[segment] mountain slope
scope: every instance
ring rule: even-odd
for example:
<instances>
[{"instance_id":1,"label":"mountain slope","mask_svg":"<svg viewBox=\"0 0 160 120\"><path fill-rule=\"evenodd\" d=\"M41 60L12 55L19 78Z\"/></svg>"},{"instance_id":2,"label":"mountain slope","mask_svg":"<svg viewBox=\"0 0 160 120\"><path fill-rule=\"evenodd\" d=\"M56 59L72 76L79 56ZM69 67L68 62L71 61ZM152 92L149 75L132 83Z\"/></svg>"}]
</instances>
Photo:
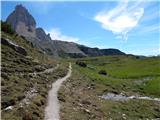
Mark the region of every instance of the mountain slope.
<instances>
[{"instance_id":1,"label":"mountain slope","mask_svg":"<svg viewBox=\"0 0 160 120\"><path fill-rule=\"evenodd\" d=\"M77 57L96 56L115 55L124 55L126 54L116 49L102 49L86 47L82 45L77 44L72 42L67 42L56 40L51 40L51 39L50 35L45 33L45 31L41 28L36 28L36 22L32 15L30 14L26 8L21 5L17 5L15 8L15 10L10 14L6 20L7 23L11 25L14 30L20 35L24 36L27 40L32 42L34 46L38 48L41 51L47 54L57 57L72 57L76 58Z\"/></svg>"},{"instance_id":2,"label":"mountain slope","mask_svg":"<svg viewBox=\"0 0 160 120\"><path fill-rule=\"evenodd\" d=\"M124 55L126 54L117 49L105 49L93 48L87 47L83 45L78 45L79 49L85 53L87 55L91 57L99 56L114 55Z\"/></svg>"},{"instance_id":3,"label":"mountain slope","mask_svg":"<svg viewBox=\"0 0 160 120\"><path fill-rule=\"evenodd\" d=\"M45 54L44 54L33 47L33 44L17 34L12 32L12 34L4 32L3 33L3 29L2 28L1 43L1 105L2 111L1 116L2 114L2 120L32 120L43 119L44 117L44 109L46 105L47 101L47 93L50 88L50 84L58 78L66 75L68 65L67 67L64 62L64 64ZM51 72L42 72L45 71L48 70ZM56 68L52 71L51 70L52 68ZM56 66L58 65L59 67ZM3 25L4 26L4 22Z\"/></svg>"}]
</instances>

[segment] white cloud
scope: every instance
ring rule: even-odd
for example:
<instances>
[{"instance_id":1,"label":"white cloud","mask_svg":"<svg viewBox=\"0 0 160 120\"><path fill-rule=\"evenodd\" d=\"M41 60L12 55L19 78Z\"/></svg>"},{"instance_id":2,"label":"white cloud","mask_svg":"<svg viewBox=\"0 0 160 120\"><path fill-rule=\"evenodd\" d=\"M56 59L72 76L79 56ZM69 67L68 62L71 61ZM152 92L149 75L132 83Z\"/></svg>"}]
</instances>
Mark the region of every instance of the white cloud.
<instances>
[{"instance_id":1,"label":"white cloud","mask_svg":"<svg viewBox=\"0 0 160 120\"><path fill-rule=\"evenodd\" d=\"M131 7L128 2L129 1L123 1L118 4L117 7L114 8L109 11L107 10L99 12L93 19L101 23L102 27L107 30L111 31L115 34L122 37L123 40L126 40L127 38L127 33L133 28L137 25L140 19L143 15L144 11L144 8L140 7L141 2L134 2L134 5L133 2Z\"/></svg>"},{"instance_id":2,"label":"white cloud","mask_svg":"<svg viewBox=\"0 0 160 120\"><path fill-rule=\"evenodd\" d=\"M79 41L79 38L74 37L65 35L61 33L61 31L57 28L53 28L50 30L45 32L47 33L50 33L51 38L54 40L58 40L71 42L75 42Z\"/></svg>"}]
</instances>

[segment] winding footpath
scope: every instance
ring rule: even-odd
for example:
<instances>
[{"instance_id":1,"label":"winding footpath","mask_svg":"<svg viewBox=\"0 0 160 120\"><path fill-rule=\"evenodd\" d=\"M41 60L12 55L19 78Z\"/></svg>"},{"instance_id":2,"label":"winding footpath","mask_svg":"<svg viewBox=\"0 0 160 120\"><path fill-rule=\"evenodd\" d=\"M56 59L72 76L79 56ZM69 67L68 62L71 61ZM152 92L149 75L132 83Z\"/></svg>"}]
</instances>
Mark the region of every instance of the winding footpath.
<instances>
[{"instance_id":1,"label":"winding footpath","mask_svg":"<svg viewBox=\"0 0 160 120\"><path fill-rule=\"evenodd\" d=\"M26 90L25 96L26 97L19 102L21 103L18 103L21 107L25 104L29 104L30 99L34 96L36 95L37 91L35 88L35 86L29 89L31 90L27 91ZM28 74L30 75L36 75L40 74L51 73L57 69L59 68L59 64L57 64L54 68L50 68L46 69L44 71L38 72L34 72ZM13 106L9 106L3 109L2 111L10 110L14 108L16 105L11 105ZM21 75L24 75L29 73L21 73Z\"/></svg>"},{"instance_id":2,"label":"winding footpath","mask_svg":"<svg viewBox=\"0 0 160 120\"><path fill-rule=\"evenodd\" d=\"M54 68L49 68L43 71L39 72L28 73L30 74L28 75L35 75L39 74L50 73L57 69L58 69L59 65L58 63Z\"/></svg>"},{"instance_id":3,"label":"winding footpath","mask_svg":"<svg viewBox=\"0 0 160 120\"><path fill-rule=\"evenodd\" d=\"M59 79L55 82L52 84L52 87L48 94L48 104L46 108L45 109L45 119L43 120L59 120L60 118L59 114L60 106L57 95L58 91L60 87L63 82L63 81L67 80L67 77L68 79L71 75L72 70L71 63L69 65L69 69L67 75L64 77Z\"/></svg>"}]
</instances>

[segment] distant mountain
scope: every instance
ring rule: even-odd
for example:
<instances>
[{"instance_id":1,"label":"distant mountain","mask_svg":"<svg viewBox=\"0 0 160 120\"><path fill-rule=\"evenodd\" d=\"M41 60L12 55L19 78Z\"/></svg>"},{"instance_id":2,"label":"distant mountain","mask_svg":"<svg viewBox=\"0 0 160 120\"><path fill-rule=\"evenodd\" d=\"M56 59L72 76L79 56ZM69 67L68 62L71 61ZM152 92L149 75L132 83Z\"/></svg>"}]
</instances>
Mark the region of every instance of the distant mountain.
<instances>
[{"instance_id":1,"label":"distant mountain","mask_svg":"<svg viewBox=\"0 0 160 120\"><path fill-rule=\"evenodd\" d=\"M76 57L95 56L116 55L124 55L126 54L116 49L106 49L92 48L82 45L77 44L72 42L66 42L58 40L51 40L50 34L46 34L43 28L36 28L36 22L32 15L30 14L26 8L21 5L17 5L15 8L15 10L7 17L6 22L11 25L14 30L20 35L25 37L28 41L31 41L35 47L36 47L41 51L47 54L57 57L72 57L76 58Z\"/></svg>"},{"instance_id":2,"label":"distant mountain","mask_svg":"<svg viewBox=\"0 0 160 120\"><path fill-rule=\"evenodd\" d=\"M100 56L115 55L124 55L126 54L117 49L106 49L92 48L82 45L78 45L78 46L81 51L84 51L82 52L91 57Z\"/></svg>"}]
</instances>

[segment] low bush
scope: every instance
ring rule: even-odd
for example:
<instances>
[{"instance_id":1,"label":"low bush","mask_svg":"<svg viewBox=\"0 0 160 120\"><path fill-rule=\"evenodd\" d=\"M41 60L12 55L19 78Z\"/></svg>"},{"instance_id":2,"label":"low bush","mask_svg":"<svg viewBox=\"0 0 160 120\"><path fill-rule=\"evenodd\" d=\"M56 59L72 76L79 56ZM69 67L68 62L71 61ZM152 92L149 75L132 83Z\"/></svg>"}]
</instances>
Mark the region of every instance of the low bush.
<instances>
[{"instance_id":1,"label":"low bush","mask_svg":"<svg viewBox=\"0 0 160 120\"><path fill-rule=\"evenodd\" d=\"M15 33L11 26L12 25L10 25L5 22L1 21L1 29L2 31L10 34L14 34Z\"/></svg>"},{"instance_id":2,"label":"low bush","mask_svg":"<svg viewBox=\"0 0 160 120\"><path fill-rule=\"evenodd\" d=\"M107 72L104 70L100 70L98 73L102 75L107 75Z\"/></svg>"},{"instance_id":3,"label":"low bush","mask_svg":"<svg viewBox=\"0 0 160 120\"><path fill-rule=\"evenodd\" d=\"M87 64L81 61L76 61L76 64L82 67L87 67Z\"/></svg>"}]
</instances>

